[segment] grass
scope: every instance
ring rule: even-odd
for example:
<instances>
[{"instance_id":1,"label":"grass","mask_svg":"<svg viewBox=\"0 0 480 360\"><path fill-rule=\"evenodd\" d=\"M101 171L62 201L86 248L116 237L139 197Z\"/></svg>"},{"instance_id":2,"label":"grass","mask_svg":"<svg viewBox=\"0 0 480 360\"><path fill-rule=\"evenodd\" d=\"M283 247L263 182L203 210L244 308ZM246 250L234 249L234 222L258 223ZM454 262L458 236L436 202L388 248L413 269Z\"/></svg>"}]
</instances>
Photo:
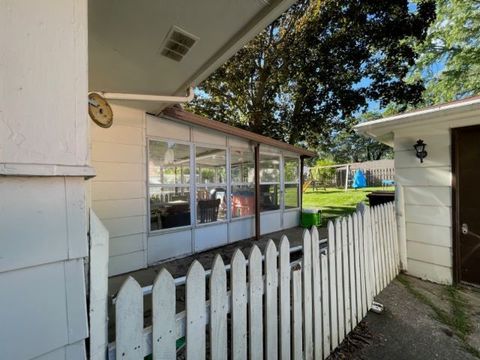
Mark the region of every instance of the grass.
<instances>
[{"instance_id":1,"label":"grass","mask_svg":"<svg viewBox=\"0 0 480 360\"><path fill-rule=\"evenodd\" d=\"M367 201L367 194L373 191L384 190L394 191L394 187L383 188L381 187L369 187L356 190L352 189L348 189L345 193L344 189L330 188L313 191L310 187L303 195L303 208L317 208L322 209L322 217L327 220L333 218L350 214L354 212L358 203Z\"/></svg>"},{"instance_id":2,"label":"grass","mask_svg":"<svg viewBox=\"0 0 480 360\"><path fill-rule=\"evenodd\" d=\"M413 295L420 301L431 308L434 313L437 320L450 328L450 329L462 342L465 349L473 355L480 359L480 352L468 343L468 336L472 330L472 326L471 319L467 312L468 303L467 302L455 286L446 286L444 290L450 305L451 312L450 313L440 308L436 305L426 296L412 285L409 279L404 275L400 274L397 278L399 282L403 284L409 292Z\"/></svg>"}]
</instances>

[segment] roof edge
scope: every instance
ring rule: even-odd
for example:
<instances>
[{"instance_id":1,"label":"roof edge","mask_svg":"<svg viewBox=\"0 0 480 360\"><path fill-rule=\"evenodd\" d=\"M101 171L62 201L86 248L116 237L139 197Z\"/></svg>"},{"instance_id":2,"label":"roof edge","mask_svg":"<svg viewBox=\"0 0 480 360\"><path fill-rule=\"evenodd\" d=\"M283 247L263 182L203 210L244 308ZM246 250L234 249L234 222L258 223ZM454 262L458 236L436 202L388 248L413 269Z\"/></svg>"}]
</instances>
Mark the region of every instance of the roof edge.
<instances>
[{"instance_id":1,"label":"roof edge","mask_svg":"<svg viewBox=\"0 0 480 360\"><path fill-rule=\"evenodd\" d=\"M472 106L477 104L480 105L480 95L477 95L463 99L437 105L399 114L392 116L366 122L356 125L354 128L357 132L371 136L372 135L368 130L386 127L395 125L401 121L401 125L405 125L416 120L420 117L423 117L443 111L454 110Z\"/></svg>"},{"instance_id":2,"label":"roof edge","mask_svg":"<svg viewBox=\"0 0 480 360\"><path fill-rule=\"evenodd\" d=\"M227 134L249 140L258 143L275 147L307 157L314 157L318 155L316 153L287 143L264 136L250 131L239 128L202 116L174 107L169 107L160 114L172 120L179 120L191 124L207 128Z\"/></svg>"}]
</instances>

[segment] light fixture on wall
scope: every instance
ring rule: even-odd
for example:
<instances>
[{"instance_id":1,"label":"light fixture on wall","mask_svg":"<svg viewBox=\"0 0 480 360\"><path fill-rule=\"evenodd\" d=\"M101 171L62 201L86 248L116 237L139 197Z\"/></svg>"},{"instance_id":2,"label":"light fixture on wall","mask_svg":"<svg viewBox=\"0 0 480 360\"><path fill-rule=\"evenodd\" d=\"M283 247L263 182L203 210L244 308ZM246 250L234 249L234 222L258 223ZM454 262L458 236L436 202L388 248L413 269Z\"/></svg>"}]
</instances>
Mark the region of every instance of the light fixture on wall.
<instances>
[{"instance_id":1,"label":"light fixture on wall","mask_svg":"<svg viewBox=\"0 0 480 360\"><path fill-rule=\"evenodd\" d=\"M416 157L419 158L421 163L423 163L423 159L427 157L428 154L426 150L426 145L427 145L423 140L419 139L413 147L415 148L416 153Z\"/></svg>"}]
</instances>

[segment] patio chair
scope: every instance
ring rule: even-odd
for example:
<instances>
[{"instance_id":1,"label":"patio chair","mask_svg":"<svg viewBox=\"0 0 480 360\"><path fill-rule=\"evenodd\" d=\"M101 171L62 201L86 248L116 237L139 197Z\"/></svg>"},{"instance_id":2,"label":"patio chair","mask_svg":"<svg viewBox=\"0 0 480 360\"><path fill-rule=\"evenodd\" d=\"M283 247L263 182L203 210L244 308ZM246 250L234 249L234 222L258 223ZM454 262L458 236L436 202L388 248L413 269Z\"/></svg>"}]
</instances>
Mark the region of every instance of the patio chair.
<instances>
[{"instance_id":1,"label":"patio chair","mask_svg":"<svg viewBox=\"0 0 480 360\"><path fill-rule=\"evenodd\" d=\"M213 199L211 200L199 200L198 203L198 211L200 222L201 223L206 223L213 222L217 221L218 216L218 212L220 203L220 199Z\"/></svg>"}]
</instances>

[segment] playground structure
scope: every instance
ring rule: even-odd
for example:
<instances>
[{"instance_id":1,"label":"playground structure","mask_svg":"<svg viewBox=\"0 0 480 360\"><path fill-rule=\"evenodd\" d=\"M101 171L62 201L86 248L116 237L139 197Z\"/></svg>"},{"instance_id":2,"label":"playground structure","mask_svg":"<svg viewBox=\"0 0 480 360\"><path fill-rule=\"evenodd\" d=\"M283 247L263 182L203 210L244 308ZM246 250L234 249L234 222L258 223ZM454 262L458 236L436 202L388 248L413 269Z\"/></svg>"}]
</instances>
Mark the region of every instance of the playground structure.
<instances>
[{"instance_id":1,"label":"playground structure","mask_svg":"<svg viewBox=\"0 0 480 360\"><path fill-rule=\"evenodd\" d=\"M366 178L366 185L369 187L385 187L395 185L394 175L395 176L393 160L377 160L358 163L338 164L312 167L308 169L308 173L303 184L303 191L305 192L310 188L314 191L331 187L347 189L352 186L353 176L357 170L361 170Z\"/></svg>"}]
</instances>

